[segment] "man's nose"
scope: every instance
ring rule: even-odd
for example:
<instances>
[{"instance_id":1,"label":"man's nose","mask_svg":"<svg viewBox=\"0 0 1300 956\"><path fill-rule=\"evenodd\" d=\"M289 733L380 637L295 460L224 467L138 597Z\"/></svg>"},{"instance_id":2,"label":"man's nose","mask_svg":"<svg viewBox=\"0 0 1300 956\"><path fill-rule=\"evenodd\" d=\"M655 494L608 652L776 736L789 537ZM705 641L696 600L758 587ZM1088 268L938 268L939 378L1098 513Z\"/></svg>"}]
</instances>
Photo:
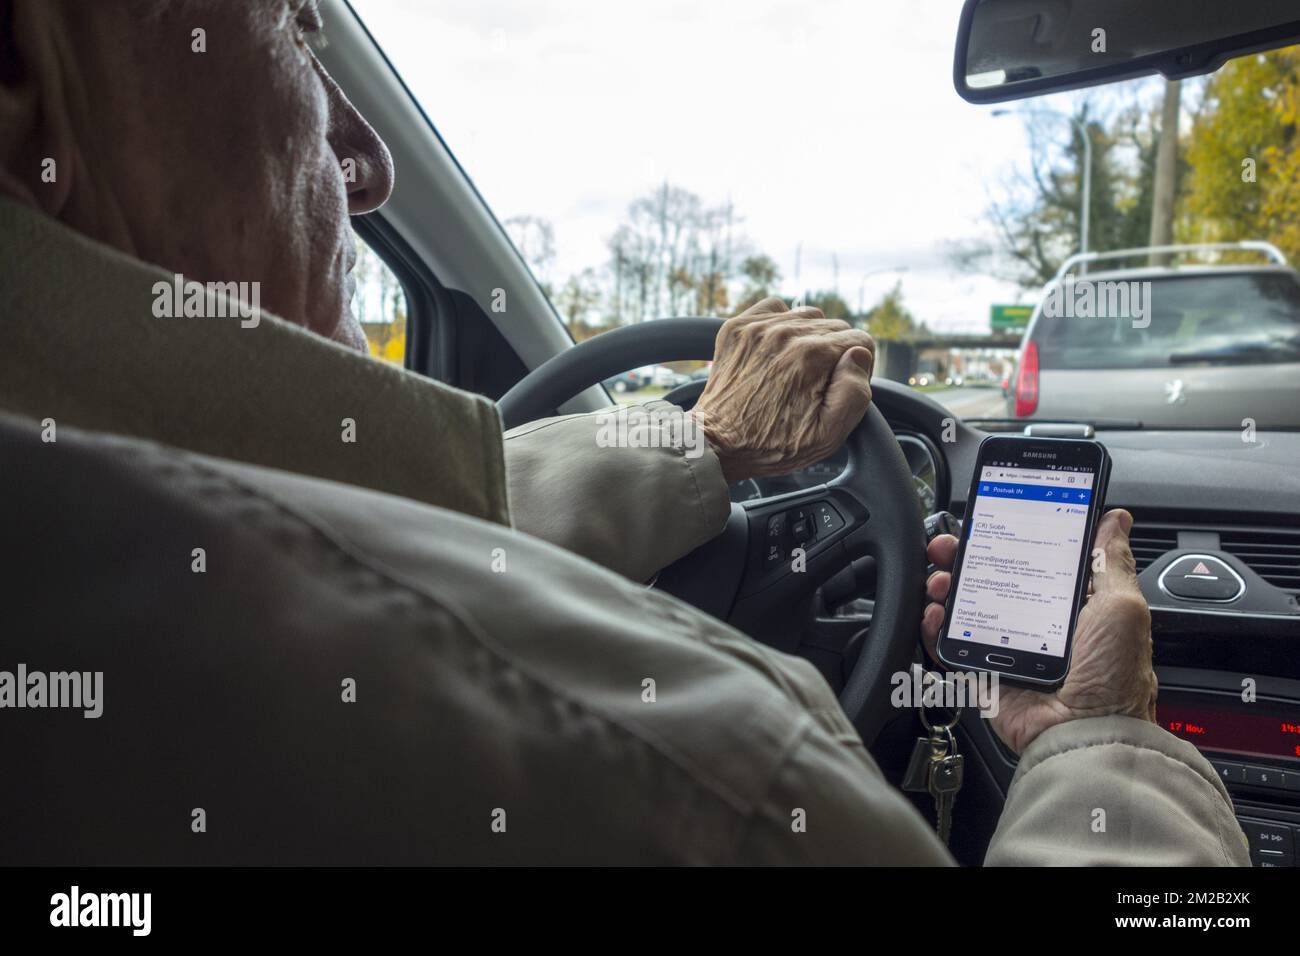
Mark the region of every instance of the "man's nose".
<instances>
[{"instance_id":1,"label":"man's nose","mask_svg":"<svg viewBox=\"0 0 1300 956\"><path fill-rule=\"evenodd\" d=\"M394 170L391 154L381 138L335 84L328 82L331 109L329 142L343 169L350 215L358 215L372 211L383 205L390 195L394 180Z\"/></svg>"}]
</instances>

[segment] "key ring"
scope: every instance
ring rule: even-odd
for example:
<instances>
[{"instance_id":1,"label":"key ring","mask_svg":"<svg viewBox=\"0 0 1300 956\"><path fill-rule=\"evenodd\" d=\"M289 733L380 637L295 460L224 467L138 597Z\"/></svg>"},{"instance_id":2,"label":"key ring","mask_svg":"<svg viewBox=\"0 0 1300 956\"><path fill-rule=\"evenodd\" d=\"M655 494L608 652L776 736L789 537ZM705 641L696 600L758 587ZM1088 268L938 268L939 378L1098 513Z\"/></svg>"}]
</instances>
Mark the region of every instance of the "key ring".
<instances>
[{"instance_id":1,"label":"key ring","mask_svg":"<svg viewBox=\"0 0 1300 956\"><path fill-rule=\"evenodd\" d=\"M959 703L952 710L952 718L946 723L932 723L927 716L927 709L923 700L918 709L921 722L927 731L933 734L937 730L943 730L949 734L950 742L954 744L951 728L959 722L963 709ZM938 672L930 671L922 671L922 679L923 683L927 680L951 687L953 692L951 699L956 700L956 688L947 677L940 676Z\"/></svg>"}]
</instances>

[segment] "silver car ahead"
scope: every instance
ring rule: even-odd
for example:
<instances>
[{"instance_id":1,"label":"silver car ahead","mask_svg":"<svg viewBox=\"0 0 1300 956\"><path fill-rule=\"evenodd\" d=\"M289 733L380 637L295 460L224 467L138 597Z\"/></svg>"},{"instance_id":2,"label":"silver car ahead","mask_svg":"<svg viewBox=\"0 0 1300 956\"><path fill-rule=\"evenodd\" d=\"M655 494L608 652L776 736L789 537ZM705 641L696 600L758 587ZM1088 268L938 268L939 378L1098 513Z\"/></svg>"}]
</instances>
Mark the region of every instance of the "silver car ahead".
<instances>
[{"instance_id":1,"label":"silver car ahead","mask_svg":"<svg viewBox=\"0 0 1300 956\"><path fill-rule=\"evenodd\" d=\"M1287 266L1281 253L1265 243L1240 243L1229 246L1178 247L1072 257L1047 287L1026 331L1007 395L1009 416L1042 420L1135 420L1147 427L1268 428L1300 426L1300 274ZM1270 265L1227 265L1114 270L1074 276L1072 270L1082 262L1125 255L1181 252L1188 248L1249 249L1267 254Z\"/></svg>"}]
</instances>

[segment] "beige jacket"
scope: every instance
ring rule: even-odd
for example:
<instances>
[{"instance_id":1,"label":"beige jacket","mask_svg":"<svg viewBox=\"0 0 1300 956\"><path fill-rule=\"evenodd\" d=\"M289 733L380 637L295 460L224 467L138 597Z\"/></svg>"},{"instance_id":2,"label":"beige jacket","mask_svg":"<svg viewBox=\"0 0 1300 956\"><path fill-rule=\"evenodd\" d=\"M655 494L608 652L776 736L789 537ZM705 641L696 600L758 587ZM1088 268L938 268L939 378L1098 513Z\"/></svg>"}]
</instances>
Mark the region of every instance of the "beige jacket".
<instances>
[{"instance_id":1,"label":"beige jacket","mask_svg":"<svg viewBox=\"0 0 1300 956\"><path fill-rule=\"evenodd\" d=\"M0 709L0 751L20 773L0 790L0 863L951 863L926 822L885 781L812 666L756 643L639 581L720 531L729 507L719 464L709 453L692 461L675 448L597 449L589 415L534 422L498 443L487 403L348 353L264 314L258 329L143 322L143 333L164 338L135 353L94 326L121 330L137 319L158 273L0 201L0 481L0 522L17 565L5 576L0 670L102 672L101 717L87 720L78 709ZM1246 848L1220 780L1191 746L1134 719L1078 720L1046 733L1025 752L988 863L1246 864ZM239 370L250 349L279 374L255 379ZM357 442L339 441L340 418L355 419ZM1091 832L1096 807L1108 811L1105 833ZM506 524L504 465L515 526Z\"/></svg>"}]
</instances>

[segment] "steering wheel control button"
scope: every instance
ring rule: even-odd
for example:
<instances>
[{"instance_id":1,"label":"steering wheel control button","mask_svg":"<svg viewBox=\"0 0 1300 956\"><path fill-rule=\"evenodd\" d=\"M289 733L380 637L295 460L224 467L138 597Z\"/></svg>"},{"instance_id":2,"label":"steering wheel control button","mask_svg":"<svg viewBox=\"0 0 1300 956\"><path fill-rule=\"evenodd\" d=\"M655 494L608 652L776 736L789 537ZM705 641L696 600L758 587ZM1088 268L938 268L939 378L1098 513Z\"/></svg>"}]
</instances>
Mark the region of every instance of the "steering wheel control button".
<instances>
[{"instance_id":1,"label":"steering wheel control button","mask_svg":"<svg viewBox=\"0 0 1300 956\"><path fill-rule=\"evenodd\" d=\"M925 520L925 528L927 544L942 534L950 534L956 537L961 537L961 521L949 512L944 511L931 514Z\"/></svg>"},{"instance_id":2,"label":"steering wheel control button","mask_svg":"<svg viewBox=\"0 0 1300 956\"><path fill-rule=\"evenodd\" d=\"M789 513L782 512L771 516L767 522L765 539L762 544L762 560L761 569L764 574L787 562L791 548L789 529L790 523Z\"/></svg>"},{"instance_id":3,"label":"steering wheel control button","mask_svg":"<svg viewBox=\"0 0 1300 956\"><path fill-rule=\"evenodd\" d=\"M988 654L985 658L986 662L1000 667L1010 667L1015 664L1015 660L1012 656L997 654Z\"/></svg>"},{"instance_id":4,"label":"steering wheel control button","mask_svg":"<svg viewBox=\"0 0 1300 956\"><path fill-rule=\"evenodd\" d=\"M814 523L818 534L823 535L834 533L844 526L845 522L833 505L828 502L820 502L813 506Z\"/></svg>"},{"instance_id":5,"label":"steering wheel control button","mask_svg":"<svg viewBox=\"0 0 1300 956\"><path fill-rule=\"evenodd\" d=\"M1245 591L1245 582L1225 561L1211 555L1194 554L1181 557L1172 562L1161 574L1158 583L1161 590L1174 597L1186 600L1226 603L1237 600Z\"/></svg>"},{"instance_id":6,"label":"steering wheel control button","mask_svg":"<svg viewBox=\"0 0 1300 956\"><path fill-rule=\"evenodd\" d=\"M817 534L817 530L812 513L806 509L799 509L792 513L791 522L792 538L797 545L802 545L814 539Z\"/></svg>"},{"instance_id":7,"label":"steering wheel control button","mask_svg":"<svg viewBox=\"0 0 1300 956\"><path fill-rule=\"evenodd\" d=\"M764 571L768 571L778 566L784 560L784 553L782 547L779 543L775 543L769 542L766 546L763 565Z\"/></svg>"}]
</instances>

